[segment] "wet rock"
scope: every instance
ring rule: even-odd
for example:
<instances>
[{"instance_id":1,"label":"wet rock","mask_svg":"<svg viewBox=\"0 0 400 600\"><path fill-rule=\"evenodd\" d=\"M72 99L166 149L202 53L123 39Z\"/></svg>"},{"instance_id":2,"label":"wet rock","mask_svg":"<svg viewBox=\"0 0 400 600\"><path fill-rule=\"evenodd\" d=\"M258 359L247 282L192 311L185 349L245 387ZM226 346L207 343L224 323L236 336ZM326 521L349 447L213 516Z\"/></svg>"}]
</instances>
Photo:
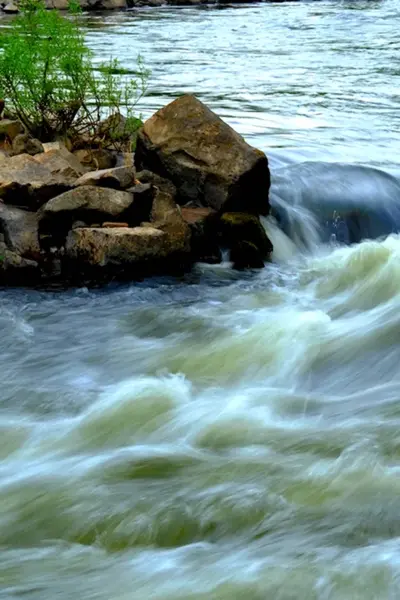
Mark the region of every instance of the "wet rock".
<instances>
[{"instance_id":1,"label":"wet rock","mask_svg":"<svg viewBox=\"0 0 400 600\"><path fill-rule=\"evenodd\" d=\"M247 254L250 258L255 256L254 248L257 249L259 257L263 260L268 260L273 250L273 247L258 217L254 215L246 213L233 213L224 213L220 218L219 231L222 245L233 250L235 257L234 262L239 263L238 257L241 247L245 249ZM246 242L245 246L241 242Z\"/></svg>"},{"instance_id":2,"label":"wet rock","mask_svg":"<svg viewBox=\"0 0 400 600\"><path fill-rule=\"evenodd\" d=\"M242 241L237 241L230 251L230 259L233 264L233 268L238 270L253 269L259 269L264 267L264 263L263 256L259 248L254 244L248 241L244 240Z\"/></svg>"},{"instance_id":3,"label":"wet rock","mask_svg":"<svg viewBox=\"0 0 400 600\"><path fill-rule=\"evenodd\" d=\"M8 249L6 245L0 242L0 285L31 285L37 281L40 277L40 273L38 263L32 260L21 257L20 255Z\"/></svg>"},{"instance_id":4,"label":"wet rock","mask_svg":"<svg viewBox=\"0 0 400 600\"><path fill-rule=\"evenodd\" d=\"M35 158L26 154L22 154L0 162L0 197L6 203L28 208L30 210L35 210L44 203L55 196L62 193L71 188L71 182L67 181L61 177L52 174L50 170L38 162Z\"/></svg>"},{"instance_id":5,"label":"wet rock","mask_svg":"<svg viewBox=\"0 0 400 600\"><path fill-rule=\"evenodd\" d=\"M0 141L8 140L8 141L12 142L17 135L24 133L24 128L21 122L17 120L5 119L0 119Z\"/></svg>"},{"instance_id":6,"label":"wet rock","mask_svg":"<svg viewBox=\"0 0 400 600\"><path fill-rule=\"evenodd\" d=\"M28 134L24 133L23 134L19 134L13 139L12 146L12 151L14 155L27 154L33 156L44 152L44 149L42 143Z\"/></svg>"},{"instance_id":7,"label":"wet rock","mask_svg":"<svg viewBox=\"0 0 400 600\"><path fill-rule=\"evenodd\" d=\"M243 138L203 104L193 96L187 95L179 98L160 110L146 121L138 136L135 160L138 171L142 169L147 169L171 180L177 188L179 204L193 202L197 205L225 211L244 211L256 214L267 214L269 210L268 194L270 185L270 176L267 157L260 151L248 145Z\"/></svg>"},{"instance_id":8,"label":"wet rock","mask_svg":"<svg viewBox=\"0 0 400 600\"><path fill-rule=\"evenodd\" d=\"M13 206L8 206L0 203L0 230L3 235L8 249L18 254L22 257L34 260L38 260L40 256L40 252L38 232L38 221L36 213L22 210Z\"/></svg>"},{"instance_id":9,"label":"wet rock","mask_svg":"<svg viewBox=\"0 0 400 600\"><path fill-rule=\"evenodd\" d=\"M114 269L125 268L144 261L160 259L168 255L167 234L155 228L147 228L138 227L134 228L88 228L76 229L69 233L66 244L66 255L81 271L85 271L88 267L110 267Z\"/></svg>"},{"instance_id":10,"label":"wet rock","mask_svg":"<svg viewBox=\"0 0 400 600\"><path fill-rule=\"evenodd\" d=\"M177 191L176 186L169 180L158 175L157 174L147 170L143 170L136 174L136 179L141 183L148 183L153 185L157 187L161 191L165 192L171 195L176 200Z\"/></svg>"},{"instance_id":11,"label":"wet rock","mask_svg":"<svg viewBox=\"0 0 400 600\"><path fill-rule=\"evenodd\" d=\"M168 193L157 190L153 203L151 215L151 222L154 227L166 233L168 237L167 244L169 252L189 253L190 249L190 230L188 225L182 217L180 209L172 197Z\"/></svg>"},{"instance_id":12,"label":"wet rock","mask_svg":"<svg viewBox=\"0 0 400 600\"><path fill-rule=\"evenodd\" d=\"M181 211L182 217L189 227L191 231L191 254L194 262L203 262L211 264L219 264L222 260L222 254L219 245L218 233L216 225L215 213L212 209L204 208L192 208L182 207Z\"/></svg>"},{"instance_id":13,"label":"wet rock","mask_svg":"<svg viewBox=\"0 0 400 600\"><path fill-rule=\"evenodd\" d=\"M115 168L88 172L79 178L76 182L76 186L86 186L84 185L96 186L115 189L117 190L122 189L126 189L133 185L135 181L135 171L133 167L117 167Z\"/></svg>"},{"instance_id":14,"label":"wet rock","mask_svg":"<svg viewBox=\"0 0 400 600\"><path fill-rule=\"evenodd\" d=\"M73 153L83 166L88 168L90 170L100 170L107 169L115 167L117 160L116 154L108 150L102 149L89 149L81 149L77 150Z\"/></svg>"},{"instance_id":15,"label":"wet rock","mask_svg":"<svg viewBox=\"0 0 400 600\"><path fill-rule=\"evenodd\" d=\"M47 168L52 174L63 178L71 182L75 182L76 179L80 177L85 173L86 169L72 153L67 150L68 149L62 146L58 148L48 149L41 155L36 156L35 160L40 164Z\"/></svg>"}]
</instances>

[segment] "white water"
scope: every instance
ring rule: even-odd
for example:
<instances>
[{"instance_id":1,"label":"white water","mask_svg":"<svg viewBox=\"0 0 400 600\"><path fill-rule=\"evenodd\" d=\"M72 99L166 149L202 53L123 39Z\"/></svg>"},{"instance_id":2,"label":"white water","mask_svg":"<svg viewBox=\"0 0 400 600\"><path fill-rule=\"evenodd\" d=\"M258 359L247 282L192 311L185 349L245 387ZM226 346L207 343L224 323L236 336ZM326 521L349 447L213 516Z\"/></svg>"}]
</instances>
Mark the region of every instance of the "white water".
<instances>
[{"instance_id":1,"label":"white water","mask_svg":"<svg viewBox=\"0 0 400 600\"><path fill-rule=\"evenodd\" d=\"M228 265L200 265L181 281L164 279L95 291L83 289L60 293L14 290L0 291L0 328L2 343L0 376L0 598L39 600L298 600L397 600L400 596L400 404L399 350L400 330L400 235L392 234L346 247L338 242L350 210L366 200L367 228L381 219L384 224L397 220L396 182L383 174L399 167L395 64L387 62L399 41L394 2L335 2L283 4L246 9L141 11L143 30L119 16L106 16L104 29L90 35L104 44L126 32L126 39L139 40L155 64L156 84L174 94L187 76L192 83L204 68L204 96L210 95L212 72L225 74L212 85L230 97L235 87L235 63L225 58L235 47L235 26L242 22L239 65L247 64L248 101L239 92L228 105L214 95L214 104L271 156L274 202L289 205L291 240L269 218L264 224L275 245L274 262L261 272L235 274ZM300 101L296 65L318 52L319 60L313 62L313 89L328 91L323 121L336 114L331 127L308 127L307 136L297 116L310 84L302 83ZM284 48L282 71L275 53L267 71L268 52L259 55L262 71L251 57L252 31L264 40L271 31ZM173 30L181 44L189 28L193 46L187 46L187 68L167 58L167 37L171 54L175 53ZM257 86L258 77L286 77L288 85L267 98ZM342 163L349 159L380 167L378 172L350 166L298 164L305 160L330 161L331 153ZM224 34L208 56L200 44L222 25ZM252 114L252 88L266 104ZM274 104L274 118L263 135L270 101ZM335 68L342 87L354 95L339 92L331 77ZM149 104L161 105L165 99L150 95ZM126 58L138 48L125 42Z\"/></svg>"}]
</instances>

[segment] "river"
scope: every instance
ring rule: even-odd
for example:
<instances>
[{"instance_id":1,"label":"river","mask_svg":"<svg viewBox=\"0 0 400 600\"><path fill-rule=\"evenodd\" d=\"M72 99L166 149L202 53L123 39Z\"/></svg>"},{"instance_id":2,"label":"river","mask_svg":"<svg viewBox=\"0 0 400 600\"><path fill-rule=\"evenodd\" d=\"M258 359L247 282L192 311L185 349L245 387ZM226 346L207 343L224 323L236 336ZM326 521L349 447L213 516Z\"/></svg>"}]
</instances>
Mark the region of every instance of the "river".
<instances>
[{"instance_id":1,"label":"river","mask_svg":"<svg viewBox=\"0 0 400 600\"><path fill-rule=\"evenodd\" d=\"M304 208L304 202L366 200L393 207L398 200L400 157L400 10L397 0L369 1L336 0L209 8L161 8L86 17L88 40L100 61L112 53L133 70L138 50L152 70L150 92L140 105L145 117L182 92L194 92L270 158L272 177L271 201L289 206L293 195L297 203L288 237L269 219L264 223L275 244L274 263L258 273L234 273L227 263L216 266L199 265L181 280L163 278L130 285L59 292L0 290L0 328L2 343L0 382L0 599L48 600L397 600L400 596L400 386L400 238L396 233L348 246L339 209L329 222Z\"/></svg>"}]
</instances>

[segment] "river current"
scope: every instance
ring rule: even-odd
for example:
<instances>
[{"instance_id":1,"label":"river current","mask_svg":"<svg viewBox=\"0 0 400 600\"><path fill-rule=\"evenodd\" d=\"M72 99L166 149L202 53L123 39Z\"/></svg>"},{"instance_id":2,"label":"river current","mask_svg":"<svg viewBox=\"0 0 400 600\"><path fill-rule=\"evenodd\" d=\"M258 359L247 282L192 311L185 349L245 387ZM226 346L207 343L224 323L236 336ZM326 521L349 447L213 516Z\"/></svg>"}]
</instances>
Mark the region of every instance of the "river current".
<instances>
[{"instance_id":1,"label":"river current","mask_svg":"<svg viewBox=\"0 0 400 600\"><path fill-rule=\"evenodd\" d=\"M275 245L274 262L262 271L236 274L227 262L217 266L199 265L181 280L163 278L97 290L80 289L63 292L0 290L0 327L2 346L0 373L0 599L56 600L398 600L400 596L400 239L396 229L351 245L341 211L354 201L398 219L400 157L400 10L397 0L359 1L344 0L204 8L147 9L85 17L89 42L100 61L112 54L133 70L138 50L152 70L149 94L140 106L145 117L182 92L194 92L270 158L272 177L271 201L290 210L291 226L284 234L270 217L263 222ZM328 201L328 213L317 212Z\"/></svg>"}]
</instances>

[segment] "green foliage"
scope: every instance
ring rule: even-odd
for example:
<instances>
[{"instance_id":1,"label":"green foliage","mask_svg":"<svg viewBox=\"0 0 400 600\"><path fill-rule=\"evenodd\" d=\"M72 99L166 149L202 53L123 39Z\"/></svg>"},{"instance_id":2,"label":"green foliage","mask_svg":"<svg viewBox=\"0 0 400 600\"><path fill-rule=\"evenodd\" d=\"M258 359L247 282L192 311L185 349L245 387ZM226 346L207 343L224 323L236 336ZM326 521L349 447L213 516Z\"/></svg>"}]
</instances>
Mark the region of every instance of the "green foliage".
<instances>
[{"instance_id":1,"label":"green foliage","mask_svg":"<svg viewBox=\"0 0 400 600\"><path fill-rule=\"evenodd\" d=\"M1 34L0 41L2 51L0 55L0 93L6 101L7 110L23 122L28 131L43 141L48 141L60 136L80 137L97 142L105 138L107 132L98 130L102 119L113 118L124 112L127 118L123 129L120 118L117 137L114 141L120 143L130 137L141 122L134 115L135 106L146 90L149 74L138 57L138 67L133 78L115 59L94 68L92 54L86 45L83 32L79 24L80 7L76 2L71 2L68 18L53 10L47 11L42 0L23 0L20 4L21 15L14 19L9 30Z\"/></svg>"}]
</instances>

